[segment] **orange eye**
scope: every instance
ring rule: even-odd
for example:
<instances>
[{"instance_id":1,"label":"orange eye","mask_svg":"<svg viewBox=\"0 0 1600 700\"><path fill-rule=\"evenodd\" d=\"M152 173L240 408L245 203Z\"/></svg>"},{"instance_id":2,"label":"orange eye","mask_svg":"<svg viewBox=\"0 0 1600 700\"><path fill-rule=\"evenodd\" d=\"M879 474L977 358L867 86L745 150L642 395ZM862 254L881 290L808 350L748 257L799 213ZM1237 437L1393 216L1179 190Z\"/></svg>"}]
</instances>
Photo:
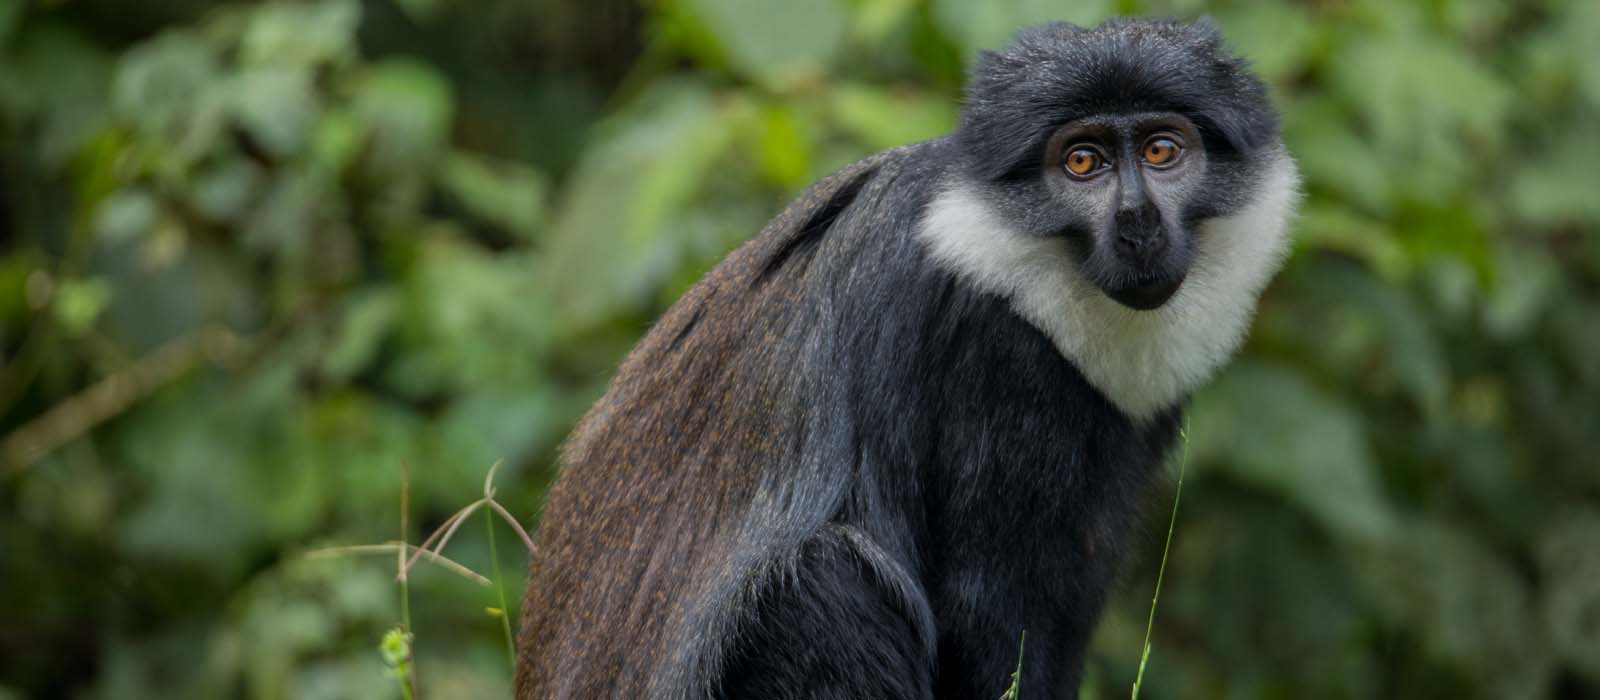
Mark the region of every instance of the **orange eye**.
<instances>
[{"instance_id":1,"label":"orange eye","mask_svg":"<svg viewBox=\"0 0 1600 700\"><path fill-rule=\"evenodd\" d=\"M1165 166L1174 163L1181 152L1181 147L1171 139L1165 138L1155 138L1146 143L1143 149L1142 156L1147 163L1158 166Z\"/></svg>"},{"instance_id":2,"label":"orange eye","mask_svg":"<svg viewBox=\"0 0 1600 700\"><path fill-rule=\"evenodd\" d=\"M1103 157L1096 151L1089 148L1078 148L1070 151L1065 158L1065 168L1071 174L1078 176L1087 176L1099 170L1103 164Z\"/></svg>"}]
</instances>

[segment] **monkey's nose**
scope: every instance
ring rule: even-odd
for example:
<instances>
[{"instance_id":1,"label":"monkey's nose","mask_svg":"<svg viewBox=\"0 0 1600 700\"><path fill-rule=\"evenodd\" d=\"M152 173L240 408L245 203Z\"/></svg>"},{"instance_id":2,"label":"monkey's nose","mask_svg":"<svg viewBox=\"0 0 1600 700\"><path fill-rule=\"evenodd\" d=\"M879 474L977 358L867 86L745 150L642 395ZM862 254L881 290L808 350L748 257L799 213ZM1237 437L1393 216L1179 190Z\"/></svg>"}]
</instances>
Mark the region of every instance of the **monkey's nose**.
<instances>
[{"instance_id":1,"label":"monkey's nose","mask_svg":"<svg viewBox=\"0 0 1600 700\"><path fill-rule=\"evenodd\" d=\"M1167 238L1159 229L1131 233L1119 231L1114 245L1119 255L1128 260L1136 262L1142 265L1147 265L1161 256L1165 251L1168 245Z\"/></svg>"}]
</instances>

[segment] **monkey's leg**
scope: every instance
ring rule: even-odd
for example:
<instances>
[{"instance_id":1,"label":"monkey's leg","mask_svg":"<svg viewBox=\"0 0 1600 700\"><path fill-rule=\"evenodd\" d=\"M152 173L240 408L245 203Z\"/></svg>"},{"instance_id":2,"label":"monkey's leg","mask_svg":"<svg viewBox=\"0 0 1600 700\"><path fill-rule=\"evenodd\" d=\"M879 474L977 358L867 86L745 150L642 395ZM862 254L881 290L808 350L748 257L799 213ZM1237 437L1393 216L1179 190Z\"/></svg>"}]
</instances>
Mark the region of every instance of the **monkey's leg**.
<instances>
[{"instance_id":1,"label":"monkey's leg","mask_svg":"<svg viewBox=\"0 0 1600 700\"><path fill-rule=\"evenodd\" d=\"M884 554L855 530L834 525L806 542L790 575L774 576L758 600L755 619L739 637L726 664L721 699L768 698L776 700L840 700L851 699L918 700L933 698L933 665L928 640L933 631L921 590Z\"/></svg>"}]
</instances>

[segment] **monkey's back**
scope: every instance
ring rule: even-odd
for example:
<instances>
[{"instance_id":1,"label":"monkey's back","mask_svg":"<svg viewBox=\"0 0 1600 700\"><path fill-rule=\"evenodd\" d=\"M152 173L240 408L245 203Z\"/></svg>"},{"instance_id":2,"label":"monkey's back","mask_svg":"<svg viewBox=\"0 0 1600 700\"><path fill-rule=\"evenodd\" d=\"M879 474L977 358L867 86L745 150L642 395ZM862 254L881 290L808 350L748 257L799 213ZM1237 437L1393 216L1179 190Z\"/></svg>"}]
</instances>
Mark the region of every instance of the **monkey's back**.
<instances>
[{"instance_id":1,"label":"monkey's back","mask_svg":"<svg viewBox=\"0 0 1600 700\"><path fill-rule=\"evenodd\" d=\"M818 183L700 281L673 306L629 354L609 388L570 436L537 533L519 643L517 697L679 697L702 685L717 663L719 645L738 625L725 601L741 595L742 575L762 554L750 542L773 534L750 532L751 508L785 499L782 472L801 468L803 436L815 428L816 376L825 305L805 279L823 228L875 173L900 150L861 161Z\"/></svg>"}]
</instances>

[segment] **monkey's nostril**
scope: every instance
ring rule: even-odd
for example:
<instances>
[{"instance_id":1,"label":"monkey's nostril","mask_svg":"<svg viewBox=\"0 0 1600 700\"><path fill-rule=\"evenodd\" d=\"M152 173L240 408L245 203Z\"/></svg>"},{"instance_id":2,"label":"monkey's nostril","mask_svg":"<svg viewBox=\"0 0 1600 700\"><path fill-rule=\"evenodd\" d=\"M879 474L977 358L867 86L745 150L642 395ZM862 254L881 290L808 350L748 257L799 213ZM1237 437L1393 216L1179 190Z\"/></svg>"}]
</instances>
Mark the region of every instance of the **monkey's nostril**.
<instances>
[{"instance_id":1,"label":"monkey's nostril","mask_svg":"<svg viewBox=\"0 0 1600 700\"><path fill-rule=\"evenodd\" d=\"M1125 258L1148 262L1156 258L1166 250L1168 243L1167 238L1159 230L1139 233L1119 233L1114 244L1117 252Z\"/></svg>"}]
</instances>

